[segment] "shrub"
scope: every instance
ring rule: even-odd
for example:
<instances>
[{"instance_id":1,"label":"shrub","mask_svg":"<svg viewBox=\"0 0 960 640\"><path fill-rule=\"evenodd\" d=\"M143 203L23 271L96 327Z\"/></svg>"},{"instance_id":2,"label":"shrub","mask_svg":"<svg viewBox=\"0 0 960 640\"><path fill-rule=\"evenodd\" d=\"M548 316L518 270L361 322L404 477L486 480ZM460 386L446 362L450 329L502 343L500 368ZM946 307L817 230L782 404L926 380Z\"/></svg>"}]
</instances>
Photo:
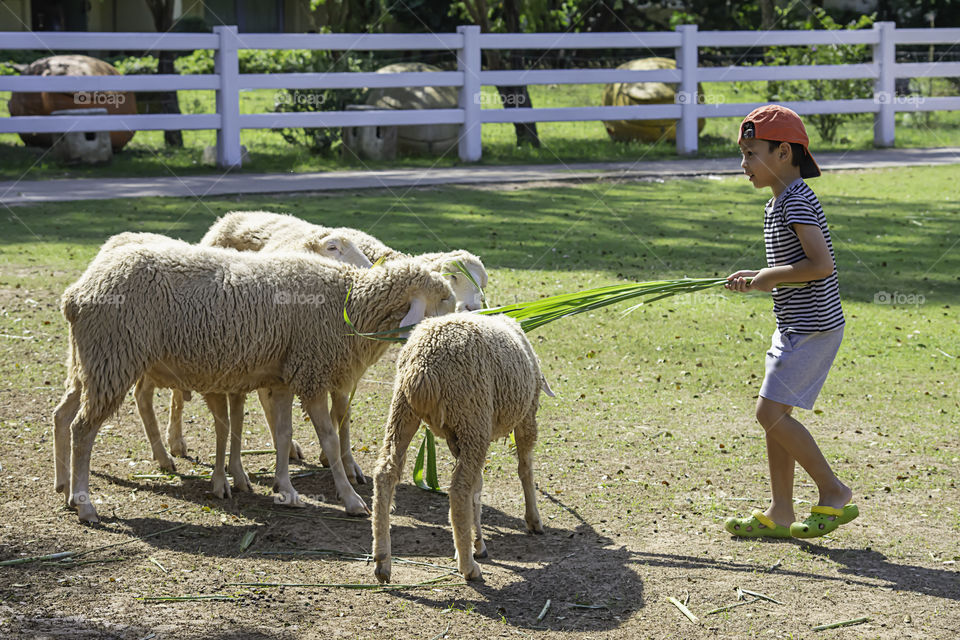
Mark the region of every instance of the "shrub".
<instances>
[{"instance_id":1,"label":"shrub","mask_svg":"<svg viewBox=\"0 0 960 640\"><path fill-rule=\"evenodd\" d=\"M363 103L365 89L288 89L278 91L276 95L274 111L279 113L292 112L341 111L348 105ZM356 72L372 70L374 65L370 56L360 57L353 53L334 53L326 51L312 51L300 62L302 71L329 72ZM285 128L278 131L289 144L305 147L313 153L329 153L337 150L341 142L341 132L339 128Z\"/></svg>"},{"instance_id":2,"label":"shrub","mask_svg":"<svg viewBox=\"0 0 960 640\"><path fill-rule=\"evenodd\" d=\"M772 81L767 84L767 99L772 102L797 101L835 100L872 97L872 81L868 79L847 79L843 80L818 80ZM768 50L767 65L817 65L852 64L871 61L871 54L868 45L842 45L837 44L799 47L773 47ZM833 143L839 126L845 121L855 118L857 114L814 114L805 117L815 127L824 141ZM830 30L843 29L821 8L815 7L811 15L795 27L802 29L820 28ZM846 25L846 29L859 29L871 27L874 18L865 15Z\"/></svg>"}]
</instances>

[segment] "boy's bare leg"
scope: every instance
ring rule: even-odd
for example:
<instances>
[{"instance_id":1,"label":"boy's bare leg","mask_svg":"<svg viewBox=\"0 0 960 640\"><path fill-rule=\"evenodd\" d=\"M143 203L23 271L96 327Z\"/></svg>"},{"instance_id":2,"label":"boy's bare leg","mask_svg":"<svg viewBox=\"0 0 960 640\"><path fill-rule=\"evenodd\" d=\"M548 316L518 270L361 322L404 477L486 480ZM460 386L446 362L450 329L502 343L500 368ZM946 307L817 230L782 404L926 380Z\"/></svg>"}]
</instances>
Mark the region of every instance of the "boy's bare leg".
<instances>
[{"instance_id":1,"label":"boy's bare leg","mask_svg":"<svg viewBox=\"0 0 960 640\"><path fill-rule=\"evenodd\" d=\"M794 474L796 461L767 431L766 438L771 485L772 502L764 514L776 523L788 527L795 519L793 504L793 492Z\"/></svg>"},{"instance_id":2,"label":"boy's bare leg","mask_svg":"<svg viewBox=\"0 0 960 640\"><path fill-rule=\"evenodd\" d=\"M768 439L773 438L785 452L799 463L817 484L819 491L819 504L839 508L848 504L852 496L852 491L835 476L812 436L802 424L789 414L793 407L761 397L758 401L756 415L757 419L764 428Z\"/></svg>"}]
</instances>

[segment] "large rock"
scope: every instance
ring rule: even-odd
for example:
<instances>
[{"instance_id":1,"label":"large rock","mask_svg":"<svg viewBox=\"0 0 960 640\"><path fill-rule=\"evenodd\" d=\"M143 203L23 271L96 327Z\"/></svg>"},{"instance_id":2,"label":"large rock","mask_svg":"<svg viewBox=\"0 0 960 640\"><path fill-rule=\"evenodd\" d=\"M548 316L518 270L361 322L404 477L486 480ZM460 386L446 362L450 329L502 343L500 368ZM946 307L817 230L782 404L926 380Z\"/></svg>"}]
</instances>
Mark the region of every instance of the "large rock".
<instances>
[{"instance_id":1,"label":"large rock","mask_svg":"<svg viewBox=\"0 0 960 640\"><path fill-rule=\"evenodd\" d=\"M457 109L459 104L459 91L457 87L409 87L405 88L383 88L373 89L368 93L367 104L382 109ZM442 155L457 146L461 126L456 124L404 125L397 128L397 148L400 153ZM389 65L377 70L377 73L418 72L441 71L437 67L423 63L409 62Z\"/></svg>"},{"instance_id":2,"label":"large rock","mask_svg":"<svg viewBox=\"0 0 960 640\"><path fill-rule=\"evenodd\" d=\"M96 91L71 92L13 93L8 104L10 116L26 116L49 115L54 111L77 109L104 108L110 114L133 114L137 112L134 92ZM57 55L33 61L21 75L57 76L62 75L90 76L120 75L116 68L101 60L86 55ZM50 147L61 134L44 133L40 134L22 133L20 137L26 145ZM111 144L114 151L122 149L134 135L133 131L110 131Z\"/></svg>"},{"instance_id":3,"label":"large rock","mask_svg":"<svg viewBox=\"0 0 960 640\"><path fill-rule=\"evenodd\" d=\"M631 106L641 104L675 104L676 89L674 84L655 82L643 82L641 83L619 83L607 84L604 89L602 100L603 106ZM609 135L613 140L620 141L636 140L653 143L663 140L676 141L676 128L674 120L627 120L605 121L604 124ZM657 57L633 60L621 65L617 69L638 70L676 69L676 62L672 59ZM702 118L698 120L698 132L703 129L705 122ZM703 94L698 84L698 94Z\"/></svg>"}]
</instances>

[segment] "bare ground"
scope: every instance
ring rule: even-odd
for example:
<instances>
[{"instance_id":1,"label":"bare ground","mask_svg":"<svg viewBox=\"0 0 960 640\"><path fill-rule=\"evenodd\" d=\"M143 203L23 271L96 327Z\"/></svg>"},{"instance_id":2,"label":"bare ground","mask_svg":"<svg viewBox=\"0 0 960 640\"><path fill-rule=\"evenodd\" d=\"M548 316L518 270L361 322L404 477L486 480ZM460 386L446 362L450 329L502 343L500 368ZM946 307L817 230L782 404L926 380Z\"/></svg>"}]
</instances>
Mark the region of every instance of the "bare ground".
<instances>
[{"instance_id":1,"label":"bare ground","mask_svg":"<svg viewBox=\"0 0 960 640\"><path fill-rule=\"evenodd\" d=\"M641 425L617 434L621 447L569 437L571 424L598 420L598 414L572 402L544 403L535 465L545 536L524 533L522 496L510 452L499 443L492 447L485 482L484 524L491 558L481 562L485 580L467 585L454 575L446 496L422 492L406 480L398 489L393 524L393 548L398 557L431 565L394 563L393 581L407 585L443 577L427 587L383 591L322 587L251 587L230 583L374 584L372 565L344 554L367 554L371 541L369 520L344 518L328 471L310 463L294 469L310 474L293 480L310 507L291 511L272 505L269 473L254 480L255 492L217 501L208 492L208 480L131 478L132 474L157 473L131 400L100 433L93 457L91 489L99 498L100 525L82 525L52 489L51 416L61 391L63 333L52 307L58 293L0 290L0 307L54 319L29 339L0 339L6 379L0 387L0 561L67 551L92 551L71 562L36 562L0 567L0 636L7 638L510 638L806 638L960 638L960 575L957 571L957 487L933 494L924 489L876 491L860 500L863 516L837 534L814 542L732 540L721 528L722 518L760 504L736 497L763 487L759 458L752 461L749 475L735 465L699 467L666 430ZM370 370L355 399L355 454L364 471L372 470L385 416L392 357ZM196 462L178 460L180 471L208 469L213 440L209 416L196 398L185 409L185 434ZM264 447L269 441L258 407L250 400L247 447ZM710 616L712 608L737 602L736 587L768 594L778 603L762 600ZM319 448L307 423L294 427L310 461L318 460ZM812 626L863 617L870 622L845 629L814 633ZM869 459L887 475L911 460L881 456ZM255 454L246 459L247 471L270 471L272 456ZM701 622L688 621L667 597L686 601ZM221 596L221 600L151 601L159 596ZM728 501L725 513L705 507L707 497ZM690 429L710 417L691 408ZM449 479L450 457L442 450L441 476ZM752 429L747 416L725 435ZM358 491L369 504L373 487L366 483ZM257 533L246 551L240 545L248 531Z\"/></svg>"}]
</instances>

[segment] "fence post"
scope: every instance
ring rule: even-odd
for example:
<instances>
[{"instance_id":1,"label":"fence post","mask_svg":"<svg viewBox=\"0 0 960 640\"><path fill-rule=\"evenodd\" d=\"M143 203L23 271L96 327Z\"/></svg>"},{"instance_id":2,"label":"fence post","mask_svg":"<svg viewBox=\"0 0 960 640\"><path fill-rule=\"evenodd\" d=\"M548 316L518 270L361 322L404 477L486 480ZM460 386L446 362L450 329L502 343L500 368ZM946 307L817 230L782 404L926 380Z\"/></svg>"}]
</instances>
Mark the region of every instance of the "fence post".
<instances>
[{"instance_id":1,"label":"fence post","mask_svg":"<svg viewBox=\"0 0 960 640\"><path fill-rule=\"evenodd\" d=\"M464 121L461 127L458 146L459 156L462 161L475 162L481 159L482 152L481 135L482 131L481 114L481 89L480 74L482 66L480 42L480 27L475 25L457 26L457 32L463 36L463 46L457 52L457 69L463 73L463 84L460 89L459 98L459 108L464 112Z\"/></svg>"},{"instance_id":2,"label":"fence post","mask_svg":"<svg viewBox=\"0 0 960 640\"><path fill-rule=\"evenodd\" d=\"M217 162L219 167L226 169L241 167L241 158L238 77L239 73L238 50L238 31L236 26L214 26L214 32L219 38L218 48L215 52L215 71L219 79L219 87L216 93L216 110L220 117L220 126L217 132Z\"/></svg>"},{"instance_id":3,"label":"fence post","mask_svg":"<svg viewBox=\"0 0 960 640\"><path fill-rule=\"evenodd\" d=\"M696 155L698 147L698 129L697 112L699 100L697 80L698 52L696 25L679 25L675 28L681 37L681 46L676 49L675 55L677 66L681 73L681 81L675 96L675 102L681 106L681 117L676 126L676 147L678 155Z\"/></svg>"},{"instance_id":4,"label":"fence post","mask_svg":"<svg viewBox=\"0 0 960 640\"><path fill-rule=\"evenodd\" d=\"M878 109L874 116L874 147L893 147L895 142L895 55L894 22L878 22L873 24L873 28L878 32L879 42L873 46L873 62L878 66L878 73L874 87L874 102L878 105Z\"/></svg>"}]
</instances>

